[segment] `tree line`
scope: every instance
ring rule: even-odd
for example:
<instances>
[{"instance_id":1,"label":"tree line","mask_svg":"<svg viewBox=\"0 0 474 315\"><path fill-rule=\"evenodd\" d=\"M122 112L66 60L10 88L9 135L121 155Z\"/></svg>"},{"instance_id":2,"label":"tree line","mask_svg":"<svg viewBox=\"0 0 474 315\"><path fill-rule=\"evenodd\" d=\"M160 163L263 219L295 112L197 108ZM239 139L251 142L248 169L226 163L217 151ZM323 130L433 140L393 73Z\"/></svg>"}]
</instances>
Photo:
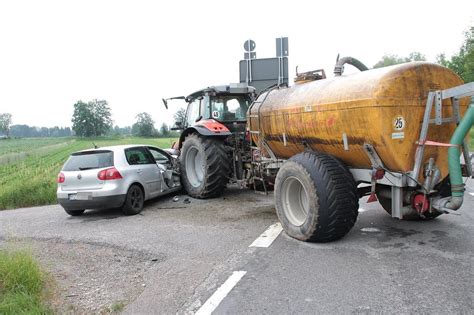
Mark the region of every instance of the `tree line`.
<instances>
[{"instance_id":1,"label":"tree line","mask_svg":"<svg viewBox=\"0 0 474 315\"><path fill-rule=\"evenodd\" d=\"M118 126L112 127L113 124L111 110L106 100L94 100L87 102L79 101L74 104L74 110L72 118L72 129L77 137L93 137L109 135L130 135L144 137L168 137L172 136L169 126L164 122L159 129L155 128L155 122L150 114L146 112L141 112L136 115L136 122L131 126L122 128Z\"/></svg>"},{"instance_id":2,"label":"tree line","mask_svg":"<svg viewBox=\"0 0 474 315\"><path fill-rule=\"evenodd\" d=\"M111 110L106 100L93 100L86 103L80 100L74 104L74 112L71 120L72 124L72 128L68 127L54 127L50 128L44 127L29 126L25 124L19 125L12 125L12 115L9 113L0 113L0 136L13 137L67 137L71 136L86 137L111 136L128 136L151 137L176 137L177 133L170 130L168 125L164 122L159 129L155 128L155 122L149 113L143 112L136 115L136 122L131 126L121 127L117 125L113 126L112 115Z\"/></svg>"},{"instance_id":3,"label":"tree line","mask_svg":"<svg viewBox=\"0 0 474 315\"><path fill-rule=\"evenodd\" d=\"M464 39L462 45L454 55L449 58L448 59L444 53L439 54L436 58L436 63L444 66L456 72L463 80L466 83L474 81L474 26L471 26L464 34ZM419 52L412 52L407 57L403 57L392 54L385 54L372 68L378 68L403 63L413 61L426 61L426 56Z\"/></svg>"}]
</instances>

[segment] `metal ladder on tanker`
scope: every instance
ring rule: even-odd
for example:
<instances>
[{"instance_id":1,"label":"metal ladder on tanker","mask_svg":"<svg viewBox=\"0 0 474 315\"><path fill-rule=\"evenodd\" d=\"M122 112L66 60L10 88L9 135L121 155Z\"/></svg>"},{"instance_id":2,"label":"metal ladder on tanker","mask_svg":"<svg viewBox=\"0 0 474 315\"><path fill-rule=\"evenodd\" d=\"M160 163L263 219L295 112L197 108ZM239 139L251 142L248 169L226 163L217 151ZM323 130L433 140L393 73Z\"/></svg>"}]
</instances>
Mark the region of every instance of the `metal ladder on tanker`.
<instances>
[{"instance_id":1,"label":"metal ladder on tanker","mask_svg":"<svg viewBox=\"0 0 474 315\"><path fill-rule=\"evenodd\" d=\"M249 120L250 145L252 158L251 163L252 167L253 183L254 191L257 193L262 193L268 196L268 192L265 181L261 166L261 162L256 160L254 150L260 150L265 146L264 141L264 137L261 131L260 124L260 109L272 89L267 90L262 93L266 93L263 100L259 101L258 98L251 105L248 110L249 114L248 116ZM256 118L257 122L258 130L254 130L250 129L252 125L252 120ZM261 182L264 190L263 192L257 190L256 180L257 181ZM257 110L257 114L251 114L252 110L257 103L258 105ZM254 143L252 135L257 135L258 143Z\"/></svg>"},{"instance_id":2,"label":"metal ladder on tanker","mask_svg":"<svg viewBox=\"0 0 474 315\"><path fill-rule=\"evenodd\" d=\"M459 108L459 99L465 97L469 96L473 97L470 102L474 102L474 81L463 85L443 90L433 91L429 92L426 105L420 136L415 155L415 165L411 177L417 179L421 170L424 150L425 145L442 146L450 146L450 144L439 143L434 141L427 140L429 124L441 125L451 123L458 125L461 119ZM462 151L466 167L466 175L469 177L473 177L471 159L469 155L469 145L465 138L462 147ZM442 100L449 99L451 100L453 116L449 117L442 117ZM433 102L435 106L435 118L431 118Z\"/></svg>"}]
</instances>

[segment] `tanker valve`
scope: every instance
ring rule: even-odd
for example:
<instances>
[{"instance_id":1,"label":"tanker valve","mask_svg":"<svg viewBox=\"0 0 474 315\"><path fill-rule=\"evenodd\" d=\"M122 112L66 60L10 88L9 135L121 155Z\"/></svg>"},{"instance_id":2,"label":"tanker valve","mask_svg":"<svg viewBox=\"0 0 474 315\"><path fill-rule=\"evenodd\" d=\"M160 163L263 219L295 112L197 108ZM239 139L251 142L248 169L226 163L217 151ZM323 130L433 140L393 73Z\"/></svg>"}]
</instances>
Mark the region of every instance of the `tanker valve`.
<instances>
[{"instance_id":1,"label":"tanker valve","mask_svg":"<svg viewBox=\"0 0 474 315\"><path fill-rule=\"evenodd\" d=\"M430 209L430 204L429 200L425 194L419 193L415 195L412 200L412 207L418 211L418 213L422 214Z\"/></svg>"}]
</instances>

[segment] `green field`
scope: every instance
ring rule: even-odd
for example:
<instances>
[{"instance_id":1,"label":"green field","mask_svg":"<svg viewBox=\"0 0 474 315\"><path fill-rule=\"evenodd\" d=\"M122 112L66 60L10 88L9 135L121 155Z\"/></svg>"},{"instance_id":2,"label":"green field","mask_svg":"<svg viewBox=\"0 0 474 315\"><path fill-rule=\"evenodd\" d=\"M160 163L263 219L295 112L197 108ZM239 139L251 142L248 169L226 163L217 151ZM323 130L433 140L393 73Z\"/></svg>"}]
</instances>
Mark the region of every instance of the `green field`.
<instances>
[{"instance_id":1,"label":"green field","mask_svg":"<svg viewBox=\"0 0 474 315\"><path fill-rule=\"evenodd\" d=\"M71 153L80 150L91 148L95 145L100 146L123 144L149 144L164 148L170 147L175 139L165 138L97 138L91 139L69 138L31 138L29 139L16 139L0 140L0 210L56 203L56 177L63 164Z\"/></svg>"},{"instance_id":2,"label":"green field","mask_svg":"<svg viewBox=\"0 0 474 315\"><path fill-rule=\"evenodd\" d=\"M56 203L56 177L63 164L71 153L83 149L92 148L94 144L101 146L121 144L150 144L165 148L170 147L175 139L165 138L97 138L91 139L69 138L31 138L29 139L16 139L0 140L0 210L32 206L52 204ZM470 130L470 148L474 151L474 129Z\"/></svg>"}]
</instances>

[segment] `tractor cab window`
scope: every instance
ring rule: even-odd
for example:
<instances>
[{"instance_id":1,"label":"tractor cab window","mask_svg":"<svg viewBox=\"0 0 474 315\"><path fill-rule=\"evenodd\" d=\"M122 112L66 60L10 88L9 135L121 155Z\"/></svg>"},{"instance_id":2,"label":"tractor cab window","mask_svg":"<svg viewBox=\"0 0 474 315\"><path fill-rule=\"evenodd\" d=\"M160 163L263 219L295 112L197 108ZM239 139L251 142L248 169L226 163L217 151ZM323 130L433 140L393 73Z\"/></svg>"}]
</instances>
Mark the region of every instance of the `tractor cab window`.
<instances>
[{"instance_id":1,"label":"tractor cab window","mask_svg":"<svg viewBox=\"0 0 474 315\"><path fill-rule=\"evenodd\" d=\"M200 100L198 99L196 99L189 103L186 115L187 117L186 121L187 125L188 126L192 126L195 124L196 120L200 115Z\"/></svg>"},{"instance_id":2,"label":"tractor cab window","mask_svg":"<svg viewBox=\"0 0 474 315\"><path fill-rule=\"evenodd\" d=\"M241 96L235 96L230 95L226 96L216 96L211 98L211 117L219 121L231 121L246 120L246 114L249 104L249 99L245 98Z\"/></svg>"}]
</instances>

